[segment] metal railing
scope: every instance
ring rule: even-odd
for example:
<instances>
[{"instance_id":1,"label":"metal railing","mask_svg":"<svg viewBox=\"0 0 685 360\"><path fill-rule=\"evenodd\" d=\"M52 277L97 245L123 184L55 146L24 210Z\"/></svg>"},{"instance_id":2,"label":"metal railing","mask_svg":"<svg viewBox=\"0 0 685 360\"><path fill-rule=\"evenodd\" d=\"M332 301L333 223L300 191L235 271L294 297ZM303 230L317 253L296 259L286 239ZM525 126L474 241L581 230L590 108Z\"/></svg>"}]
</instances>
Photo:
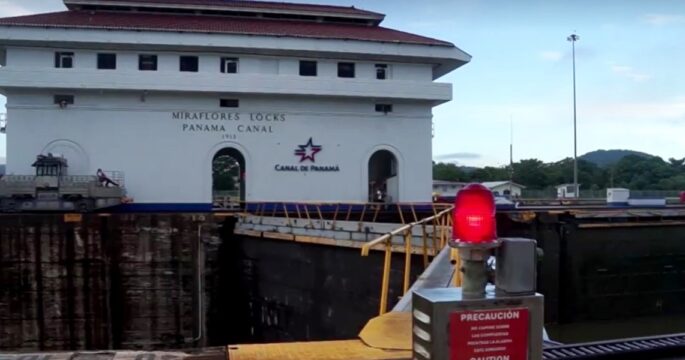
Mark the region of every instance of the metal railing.
<instances>
[{"instance_id":1,"label":"metal railing","mask_svg":"<svg viewBox=\"0 0 685 360\"><path fill-rule=\"evenodd\" d=\"M5 175L1 178L6 182L13 182L11 183L18 182L22 183L27 182L33 182L37 176L33 175Z\"/></svg>"},{"instance_id":2,"label":"metal railing","mask_svg":"<svg viewBox=\"0 0 685 360\"><path fill-rule=\"evenodd\" d=\"M631 190L630 193L631 197L638 198L648 197L659 198L677 197L680 192L676 190ZM552 199L557 200L557 194L556 189L538 190L523 189L521 199L524 200L533 199L544 200L542 199L550 200ZM595 190L586 190L580 189L580 199L589 199L606 200L607 196L607 189ZM572 198L562 200L573 200Z\"/></svg>"},{"instance_id":3,"label":"metal railing","mask_svg":"<svg viewBox=\"0 0 685 360\"><path fill-rule=\"evenodd\" d=\"M104 173L121 188L125 188L125 175L123 171L113 170L109 171L105 170Z\"/></svg>"},{"instance_id":4,"label":"metal railing","mask_svg":"<svg viewBox=\"0 0 685 360\"><path fill-rule=\"evenodd\" d=\"M214 210L237 210L241 208L240 190L233 190L229 191L213 191L213 199L212 206Z\"/></svg>"},{"instance_id":5,"label":"metal railing","mask_svg":"<svg viewBox=\"0 0 685 360\"><path fill-rule=\"evenodd\" d=\"M402 226L363 245L361 251L362 256L368 256L372 248L383 245L385 250L382 280L380 291L381 295L379 309L379 316L387 312L391 267L393 237L402 236L405 248L405 260L403 274L403 296L407 293L410 287L412 255L412 241L414 237L414 229L420 227L422 246L422 256L425 269L429 264L429 254L434 257L445 247L451 235L452 215L453 206L448 206L447 208L431 216ZM456 250L452 250L451 255L452 260L456 265L458 269L460 265ZM461 274L457 272L454 278L454 286L461 286ZM432 248L429 252L429 238L431 241Z\"/></svg>"},{"instance_id":6,"label":"metal railing","mask_svg":"<svg viewBox=\"0 0 685 360\"><path fill-rule=\"evenodd\" d=\"M66 176L62 176L60 179L63 185L64 184L70 184L68 183L78 184L94 182L97 182L97 176L93 175L68 175Z\"/></svg>"},{"instance_id":7,"label":"metal railing","mask_svg":"<svg viewBox=\"0 0 685 360\"><path fill-rule=\"evenodd\" d=\"M389 217L396 218L403 224L419 221L421 213L430 212L434 215L446 209L451 208L451 204L427 203L397 203L393 204L353 202L345 203L323 202L240 202L240 216L275 217L284 217L288 220L288 224L292 226L292 219L307 220L312 228L315 220L331 220L330 227L334 229L337 221L370 222L374 223Z\"/></svg>"}]
</instances>

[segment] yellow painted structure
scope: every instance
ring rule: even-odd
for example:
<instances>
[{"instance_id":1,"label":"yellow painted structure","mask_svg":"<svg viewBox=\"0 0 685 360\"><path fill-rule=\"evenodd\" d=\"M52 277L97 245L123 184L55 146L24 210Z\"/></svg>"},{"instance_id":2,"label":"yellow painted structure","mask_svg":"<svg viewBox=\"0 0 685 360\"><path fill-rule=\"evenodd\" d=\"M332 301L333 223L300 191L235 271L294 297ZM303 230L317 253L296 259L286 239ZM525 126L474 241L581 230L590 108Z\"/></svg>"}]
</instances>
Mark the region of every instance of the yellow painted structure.
<instances>
[{"instance_id":1,"label":"yellow painted structure","mask_svg":"<svg viewBox=\"0 0 685 360\"><path fill-rule=\"evenodd\" d=\"M304 342L298 343L264 344L229 346L227 350L228 359L232 360L411 360L411 351L405 350L385 350L369 347L360 340L347 340L342 341Z\"/></svg>"},{"instance_id":2,"label":"yellow painted structure","mask_svg":"<svg viewBox=\"0 0 685 360\"><path fill-rule=\"evenodd\" d=\"M360 339L339 341L303 342L271 344L263 344L228 346L227 351L228 360L382 360L410 360L412 336L411 331L412 320L409 312L391 312L370 320L359 335Z\"/></svg>"},{"instance_id":3,"label":"yellow painted structure","mask_svg":"<svg viewBox=\"0 0 685 360\"><path fill-rule=\"evenodd\" d=\"M410 351L412 348L412 316L410 312L390 312L370 320L359 334L360 339L367 345L373 348L388 350L405 350Z\"/></svg>"}]
</instances>

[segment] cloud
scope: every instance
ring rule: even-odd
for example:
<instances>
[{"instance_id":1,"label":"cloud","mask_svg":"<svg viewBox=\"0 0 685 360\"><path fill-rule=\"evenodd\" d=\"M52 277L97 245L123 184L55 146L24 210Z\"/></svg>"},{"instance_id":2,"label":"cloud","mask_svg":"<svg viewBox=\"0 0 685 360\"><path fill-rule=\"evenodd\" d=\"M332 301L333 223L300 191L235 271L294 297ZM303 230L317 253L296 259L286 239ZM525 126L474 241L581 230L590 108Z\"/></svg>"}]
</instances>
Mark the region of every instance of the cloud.
<instances>
[{"instance_id":1,"label":"cloud","mask_svg":"<svg viewBox=\"0 0 685 360\"><path fill-rule=\"evenodd\" d=\"M35 12L27 8L12 2L8 0L0 0L0 17L11 17L25 15L30 14Z\"/></svg>"},{"instance_id":2,"label":"cloud","mask_svg":"<svg viewBox=\"0 0 685 360\"><path fill-rule=\"evenodd\" d=\"M65 10L65 6L61 0L0 0L0 17L9 17L27 15L31 14L55 11L61 11Z\"/></svg>"},{"instance_id":3,"label":"cloud","mask_svg":"<svg viewBox=\"0 0 685 360\"><path fill-rule=\"evenodd\" d=\"M659 101L611 102L606 102L596 103L589 108L589 112L607 119L612 119L625 126L627 120L633 120L638 124L644 124L648 127L654 127L658 123L667 126L674 126L681 130L676 132L680 135L685 117L685 96L681 96Z\"/></svg>"},{"instance_id":4,"label":"cloud","mask_svg":"<svg viewBox=\"0 0 685 360\"><path fill-rule=\"evenodd\" d=\"M667 25L685 23L685 15L675 14L648 14L643 16L642 20L647 23L654 26L663 26Z\"/></svg>"},{"instance_id":5,"label":"cloud","mask_svg":"<svg viewBox=\"0 0 685 360\"><path fill-rule=\"evenodd\" d=\"M630 66L625 65L611 64L610 67L613 72L619 76L625 77L634 81L638 82L642 82L651 79L650 75L643 73L637 70Z\"/></svg>"},{"instance_id":6,"label":"cloud","mask_svg":"<svg viewBox=\"0 0 685 360\"><path fill-rule=\"evenodd\" d=\"M539 53L540 58L544 60L549 61L555 62L561 60L563 57L563 53L559 51L543 51Z\"/></svg>"},{"instance_id":7,"label":"cloud","mask_svg":"<svg viewBox=\"0 0 685 360\"><path fill-rule=\"evenodd\" d=\"M434 159L440 161L448 161L467 160L471 160L480 159L482 156L476 153L462 152L457 152L455 153L451 153L439 155L434 156Z\"/></svg>"}]
</instances>

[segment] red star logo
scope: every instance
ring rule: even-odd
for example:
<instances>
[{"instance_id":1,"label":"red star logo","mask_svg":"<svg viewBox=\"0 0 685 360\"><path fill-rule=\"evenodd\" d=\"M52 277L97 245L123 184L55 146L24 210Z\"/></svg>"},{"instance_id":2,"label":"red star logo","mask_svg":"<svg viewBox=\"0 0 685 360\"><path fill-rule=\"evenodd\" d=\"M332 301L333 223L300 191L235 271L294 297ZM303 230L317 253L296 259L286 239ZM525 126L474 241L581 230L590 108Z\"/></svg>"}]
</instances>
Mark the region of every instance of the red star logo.
<instances>
[{"instance_id":1,"label":"red star logo","mask_svg":"<svg viewBox=\"0 0 685 360\"><path fill-rule=\"evenodd\" d=\"M301 157L299 162L303 162L306 160L310 160L315 163L315 155L323 149L320 145L314 145L311 136L309 140L305 145L298 145L299 149L295 150L295 155Z\"/></svg>"}]
</instances>

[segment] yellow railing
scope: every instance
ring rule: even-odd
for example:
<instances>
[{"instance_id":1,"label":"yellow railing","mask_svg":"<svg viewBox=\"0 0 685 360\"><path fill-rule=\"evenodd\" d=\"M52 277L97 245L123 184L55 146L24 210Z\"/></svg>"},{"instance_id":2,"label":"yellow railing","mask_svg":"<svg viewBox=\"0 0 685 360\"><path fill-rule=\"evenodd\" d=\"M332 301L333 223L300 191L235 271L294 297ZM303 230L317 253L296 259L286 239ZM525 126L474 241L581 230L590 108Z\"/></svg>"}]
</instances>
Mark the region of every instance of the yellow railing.
<instances>
[{"instance_id":1,"label":"yellow railing","mask_svg":"<svg viewBox=\"0 0 685 360\"><path fill-rule=\"evenodd\" d=\"M397 217L403 225L409 220L413 220L412 224L420 223L419 219L420 209L428 207L436 215L440 212L450 208L451 204L431 203L395 203L391 204L379 203L359 203L305 202L229 202L234 206L238 204L241 214L262 217L285 217L290 225L292 219L307 220L313 228L315 220L331 220L331 228L335 228L336 221L377 222L380 215ZM222 204L221 199L215 199L215 204Z\"/></svg>"},{"instance_id":2,"label":"yellow railing","mask_svg":"<svg viewBox=\"0 0 685 360\"><path fill-rule=\"evenodd\" d=\"M379 314L382 315L387 312L390 277L391 269L392 247L393 238L402 235L405 247L405 259L403 275L403 294L407 293L410 287L412 254L412 243L414 236L414 229L420 227L421 231L422 247L422 254L424 267L429 266L429 253L435 256L440 250L446 246L448 240L451 235L450 229L452 224L452 206L447 206L447 208L440 211L434 210L434 215L402 226L363 245L361 250L363 256L368 256L371 249L377 246L384 245L385 249L384 262L381 289L381 296L379 310ZM451 253L451 261L459 267L459 258L455 249ZM456 272L454 279L454 286L461 286L461 277L459 272ZM429 236L432 241L432 251L429 251ZM429 235L428 229L432 230Z\"/></svg>"}]
</instances>

